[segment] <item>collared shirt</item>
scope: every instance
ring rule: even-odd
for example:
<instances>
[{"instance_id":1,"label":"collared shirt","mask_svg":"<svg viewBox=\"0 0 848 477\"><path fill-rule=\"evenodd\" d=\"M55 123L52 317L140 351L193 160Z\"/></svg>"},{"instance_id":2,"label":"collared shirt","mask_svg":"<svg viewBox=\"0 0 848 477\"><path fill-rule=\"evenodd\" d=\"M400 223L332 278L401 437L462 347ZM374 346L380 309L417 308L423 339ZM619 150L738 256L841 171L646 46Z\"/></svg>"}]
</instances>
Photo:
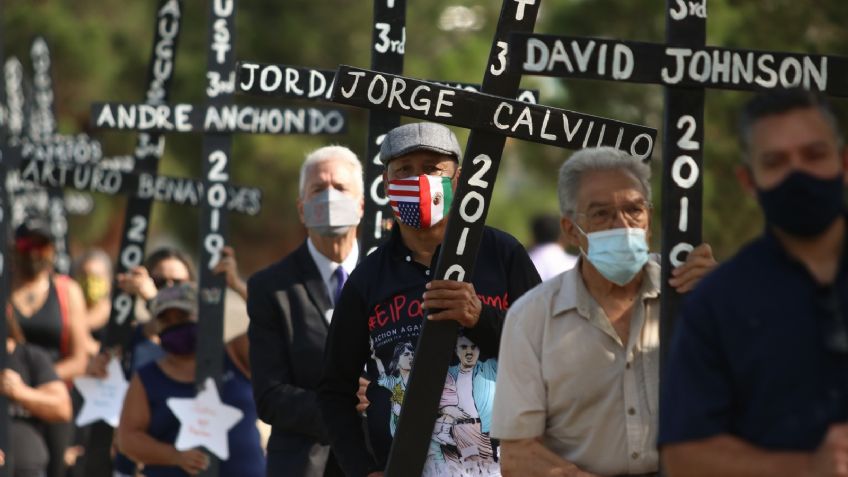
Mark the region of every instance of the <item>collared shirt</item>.
<instances>
[{"instance_id":1,"label":"collared shirt","mask_svg":"<svg viewBox=\"0 0 848 477\"><path fill-rule=\"evenodd\" d=\"M351 250L341 264L334 262L325 256L316 248L311 239L307 239L307 246L310 254L318 269L324 283L332 300L335 295L335 291L337 287L336 279L333 274L338 267L342 266L349 276L358 263L359 255L359 246L355 240ZM330 311L327 315L328 322L332 314Z\"/></svg>"},{"instance_id":2,"label":"collared shirt","mask_svg":"<svg viewBox=\"0 0 848 477\"><path fill-rule=\"evenodd\" d=\"M788 254L774 235L768 233L747 245L734 257L709 274L684 301L670 346L661 392L660 445L704 439L722 434L733 435L757 447L773 450L812 451L820 445L830 424L848 421L848 353L831 351L826 343L834 332L834 323L848 325L848 250L844 251L836 281L830 286L820 286L802 264ZM829 300L835 300L836 308L829 308Z\"/></svg>"},{"instance_id":3,"label":"collared shirt","mask_svg":"<svg viewBox=\"0 0 848 477\"><path fill-rule=\"evenodd\" d=\"M625 346L602 309L587 290L578 266L544 283L526 294L509 310L501 344L492 434L501 439L527 439L541 436L546 447L584 470L604 475L650 473L658 470L658 456L655 449L657 426L659 343L659 316L660 266L652 260L645 265L642 283L632 309L629 337Z\"/></svg>"},{"instance_id":4,"label":"collared shirt","mask_svg":"<svg viewBox=\"0 0 848 477\"><path fill-rule=\"evenodd\" d=\"M388 241L366 257L353 273L343 291L335 311L326 345L323 374L319 390L319 400L334 454L347 476L360 477L385 466L405 395L410 366L415 361L415 350L427 311L421 307L426 284L433 279L430 267L416 262L395 226ZM475 345L477 353L469 376L460 377L459 360L455 359L444 378L445 383L423 473L423 477L494 477L500 475L496 444L489 435L498 359L498 347L506 310L511 302L539 283L539 277L522 245L506 233L485 226L471 282L483 305L477 326L463 330L464 336ZM367 391L368 437L364 435L360 418L355 409L358 380L365 364L371 383Z\"/></svg>"}]
</instances>

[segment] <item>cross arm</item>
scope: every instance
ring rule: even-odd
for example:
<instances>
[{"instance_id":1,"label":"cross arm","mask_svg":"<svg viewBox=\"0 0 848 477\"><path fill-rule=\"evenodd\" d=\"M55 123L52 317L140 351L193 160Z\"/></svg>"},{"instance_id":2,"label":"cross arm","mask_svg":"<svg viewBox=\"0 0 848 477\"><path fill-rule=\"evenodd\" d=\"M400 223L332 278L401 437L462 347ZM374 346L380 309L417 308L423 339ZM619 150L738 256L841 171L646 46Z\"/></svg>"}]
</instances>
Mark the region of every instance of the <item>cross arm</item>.
<instances>
[{"instance_id":1,"label":"cross arm","mask_svg":"<svg viewBox=\"0 0 848 477\"><path fill-rule=\"evenodd\" d=\"M207 190L211 195L212 189L207 187L205 181L160 175L145 172L139 173L129 172L88 165L30 159L22 159L19 170L19 180L23 182L32 182L51 187L65 187L77 190L100 193L108 195L129 195L167 203L197 207L206 199ZM225 201L227 210L253 216L261 211L262 189L232 185L228 185L220 199Z\"/></svg>"},{"instance_id":2,"label":"cross arm","mask_svg":"<svg viewBox=\"0 0 848 477\"><path fill-rule=\"evenodd\" d=\"M333 89L333 98L337 103L372 109L392 111L409 117L497 134L568 149L578 149L589 146L606 145L622 149L641 159L647 159L651 155L657 131L651 128L548 106L537 105L477 92L465 91L411 78L342 65L338 71L338 79Z\"/></svg>"},{"instance_id":3,"label":"cross arm","mask_svg":"<svg viewBox=\"0 0 848 477\"><path fill-rule=\"evenodd\" d=\"M238 79L237 84L239 93L261 96L322 101L332 101L332 92L336 76L336 70L310 68L290 65L247 62L240 62L237 69ZM435 80L426 80L434 83L453 88L477 92L481 91L481 85L472 83ZM532 89L520 89L516 99L535 104L539 102L539 91Z\"/></svg>"},{"instance_id":4,"label":"cross arm","mask_svg":"<svg viewBox=\"0 0 848 477\"><path fill-rule=\"evenodd\" d=\"M293 134L338 134L346 131L347 123L347 112L341 109L319 108L258 107L226 104L201 106L190 104L153 105L142 103L107 103L93 103L91 110L92 127L96 128L129 131L173 133L243 133L284 135Z\"/></svg>"},{"instance_id":5,"label":"cross arm","mask_svg":"<svg viewBox=\"0 0 848 477\"><path fill-rule=\"evenodd\" d=\"M671 86L752 91L797 87L821 91L828 95L844 97L848 95L848 57L759 50L753 50L713 47L688 47L654 43L605 39L601 38L512 33L509 42L511 51L510 66L523 74L657 84Z\"/></svg>"}]
</instances>

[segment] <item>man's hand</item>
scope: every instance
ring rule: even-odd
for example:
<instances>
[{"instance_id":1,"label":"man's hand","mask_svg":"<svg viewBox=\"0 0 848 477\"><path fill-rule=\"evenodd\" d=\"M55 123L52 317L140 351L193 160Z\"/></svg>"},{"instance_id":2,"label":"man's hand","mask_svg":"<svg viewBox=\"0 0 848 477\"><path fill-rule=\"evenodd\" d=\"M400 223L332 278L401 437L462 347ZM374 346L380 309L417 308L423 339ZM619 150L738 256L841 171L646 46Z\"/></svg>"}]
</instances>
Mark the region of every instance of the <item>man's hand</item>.
<instances>
[{"instance_id":1,"label":"man's hand","mask_svg":"<svg viewBox=\"0 0 848 477\"><path fill-rule=\"evenodd\" d=\"M810 463L810 469L806 475L812 477L837 477L848 477L848 424L840 424L831 426L824 440L813 456Z\"/></svg>"},{"instance_id":2,"label":"man's hand","mask_svg":"<svg viewBox=\"0 0 848 477\"><path fill-rule=\"evenodd\" d=\"M141 298L145 300L150 300L154 298L158 291L146 268L142 266L138 266L128 272L117 275L118 285L124 292Z\"/></svg>"},{"instance_id":3,"label":"man's hand","mask_svg":"<svg viewBox=\"0 0 848 477\"><path fill-rule=\"evenodd\" d=\"M27 386L23 381L20 375L16 372L8 368L0 371L0 392L12 400L18 400L21 393Z\"/></svg>"},{"instance_id":4,"label":"man's hand","mask_svg":"<svg viewBox=\"0 0 848 477\"><path fill-rule=\"evenodd\" d=\"M359 388L357 392L357 398L359 399L359 403L357 404L356 409L358 413L364 413L370 404L367 398L366 393L370 381L360 376L359 381Z\"/></svg>"},{"instance_id":5,"label":"man's hand","mask_svg":"<svg viewBox=\"0 0 848 477\"><path fill-rule=\"evenodd\" d=\"M441 310L428 316L429 320L455 320L465 328L473 328L478 322L482 308L482 304L472 284L463 282L448 280L434 280L426 285L427 290L423 295L422 308L428 310Z\"/></svg>"},{"instance_id":6,"label":"man's hand","mask_svg":"<svg viewBox=\"0 0 848 477\"><path fill-rule=\"evenodd\" d=\"M594 474L581 470L575 465L565 460L545 447L541 442L539 437L534 439L506 440L501 441L501 468L503 477L600 477Z\"/></svg>"},{"instance_id":7,"label":"man's hand","mask_svg":"<svg viewBox=\"0 0 848 477\"><path fill-rule=\"evenodd\" d=\"M717 263L713 256L712 250L709 244L703 243L690 252L685 263L671 271L672 276L669 280L669 285L675 288L678 293L685 293L695 288L699 281L715 267Z\"/></svg>"}]
</instances>

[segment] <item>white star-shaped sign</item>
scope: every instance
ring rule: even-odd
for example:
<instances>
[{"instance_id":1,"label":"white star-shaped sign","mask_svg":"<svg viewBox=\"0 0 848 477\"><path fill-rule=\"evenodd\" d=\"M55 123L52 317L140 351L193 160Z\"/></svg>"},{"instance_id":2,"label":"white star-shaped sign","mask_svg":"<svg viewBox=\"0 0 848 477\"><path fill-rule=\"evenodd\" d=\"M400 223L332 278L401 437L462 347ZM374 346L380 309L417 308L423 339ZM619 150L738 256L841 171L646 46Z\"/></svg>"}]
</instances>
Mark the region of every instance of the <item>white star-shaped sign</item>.
<instances>
[{"instance_id":1,"label":"white star-shaped sign","mask_svg":"<svg viewBox=\"0 0 848 477\"><path fill-rule=\"evenodd\" d=\"M207 378L202 391L194 398L170 398L165 402L180 422L180 429L175 444L176 449L181 451L203 446L222 460L227 460L229 456L228 441L228 432L243 418L243 412L239 409L221 402L216 384L212 378Z\"/></svg>"},{"instance_id":2,"label":"white star-shaped sign","mask_svg":"<svg viewBox=\"0 0 848 477\"><path fill-rule=\"evenodd\" d=\"M119 360L113 357L107 365L107 377L102 379L89 376L82 376L74 379L74 383L84 400L83 406L75 421L78 426L84 426L100 420L104 421L114 428L118 425L120 415L125 395L128 388L128 383L124 376Z\"/></svg>"}]
</instances>

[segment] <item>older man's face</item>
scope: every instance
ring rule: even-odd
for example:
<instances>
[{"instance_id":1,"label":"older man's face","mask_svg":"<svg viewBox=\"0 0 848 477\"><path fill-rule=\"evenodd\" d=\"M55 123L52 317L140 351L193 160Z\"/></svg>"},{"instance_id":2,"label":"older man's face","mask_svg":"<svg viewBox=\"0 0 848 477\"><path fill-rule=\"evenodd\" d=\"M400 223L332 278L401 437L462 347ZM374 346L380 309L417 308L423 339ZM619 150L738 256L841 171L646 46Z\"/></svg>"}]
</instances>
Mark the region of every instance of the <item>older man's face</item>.
<instances>
[{"instance_id":1,"label":"older man's face","mask_svg":"<svg viewBox=\"0 0 848 477\"><path fill-rule=\"evenodd\" d=\"M349 195L359 200L364 210L363 190L361 190L354 166L344 160L332 158L313 165L307 170L303 190L303 194L298 201L298 209L301 221L305 223L303 204L307 202L314 196L331 187L341 192Z\"/></svg>"},{"instance_id":2,"label":"older man's face","mask_svg":"<svg viewBox=\"0 0 848 477\"><path fill-rule=\"evenodd\" d=\"M637 179L624 170L610 170L606 171L592 171L584 174L577 195L577 208L575 222L587 233L618 228L640 228L646 230L648 234L647 239L650 240L650 206ZM572 221L563 218L563 228L571 245L583 247L584 251L588 249L587 238L578 232Z\"/></svg>"}]
</instances>

